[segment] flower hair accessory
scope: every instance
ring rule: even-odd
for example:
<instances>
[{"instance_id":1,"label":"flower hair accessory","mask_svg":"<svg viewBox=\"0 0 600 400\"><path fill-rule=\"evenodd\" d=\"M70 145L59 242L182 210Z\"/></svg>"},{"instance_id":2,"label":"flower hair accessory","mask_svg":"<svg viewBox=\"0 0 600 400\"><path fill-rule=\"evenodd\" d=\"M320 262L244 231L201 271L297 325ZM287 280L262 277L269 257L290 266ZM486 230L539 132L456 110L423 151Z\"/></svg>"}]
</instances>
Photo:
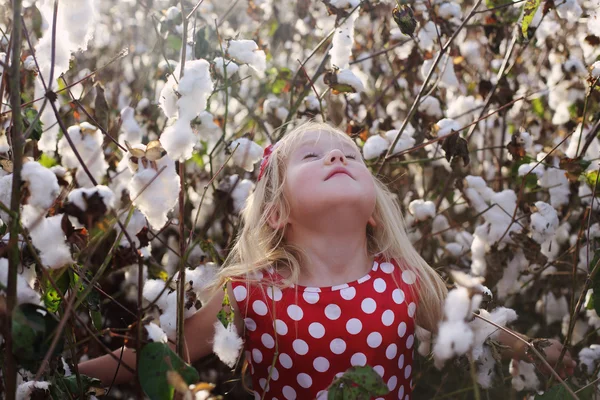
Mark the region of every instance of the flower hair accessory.
<instances>
[{"instance_id":1,"label":"flower hair accessory","mask_svg":"<svg viewBox=\"0 0 600 400\"><path fill-rule=\"evenodd\" d=\"M263 154L263 158L260 165L259 174L256 182L260 181L263 175L269 160L270 156L277 146L279 142L277 143L268 145L264 150Z\"/></svg>"}]
</instances>

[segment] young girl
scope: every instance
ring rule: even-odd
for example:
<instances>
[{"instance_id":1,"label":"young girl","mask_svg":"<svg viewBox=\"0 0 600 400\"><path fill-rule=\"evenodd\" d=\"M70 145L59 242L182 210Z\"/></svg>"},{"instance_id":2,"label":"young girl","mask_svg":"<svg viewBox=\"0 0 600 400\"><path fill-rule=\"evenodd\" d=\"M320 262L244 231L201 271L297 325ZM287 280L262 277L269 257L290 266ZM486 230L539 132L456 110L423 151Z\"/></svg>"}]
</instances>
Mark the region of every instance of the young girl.
<instances>
[{"instance_id":1,"label":"young girl","mask_svg":"<svg viewBox=\"0 0 600 400\"><path fill-rule=\"evenodd\" d=\"M211 352L215 321L224 296L221 286L226 284L235 315L235 326L245 340L245 353L252 375L254 394L257 399L304 399L327 398L326 389L335 378L352 366L370 365L379 373L390 390L385 399L410 399L415 324L435 333L442 316L442 306L446 291L444 283L415 250L406 234L400 209L391 192L372 175L362 159L359 148L346 134L325 124L307 123L291 131L279 142L265 151L256 188L242 213L243 225L241 232L215 283L215 295L203 308L185 322L185 337L189 360L193 361ZM97 377L108 385L113 378L116 362L112 357L105 356L79 365L81 373ZM501 335L501 341L515 349L515 356L520 356L524 349L511 335ZM135 366L135 354L126 350L123 359L129 366ZM121 383L132 376L121 367L116 381Z\"/></svg>"}]
</instances>

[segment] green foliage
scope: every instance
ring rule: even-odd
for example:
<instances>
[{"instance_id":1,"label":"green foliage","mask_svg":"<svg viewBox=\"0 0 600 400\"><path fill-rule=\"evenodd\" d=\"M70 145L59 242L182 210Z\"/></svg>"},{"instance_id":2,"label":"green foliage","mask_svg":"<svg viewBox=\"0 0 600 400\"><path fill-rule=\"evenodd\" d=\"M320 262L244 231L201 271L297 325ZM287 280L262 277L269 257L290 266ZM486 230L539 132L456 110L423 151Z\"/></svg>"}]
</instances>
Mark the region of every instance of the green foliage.
<instances>
[{"instance_id":1,"label":"green foliage","mask_svg":"<svg viewBox=\"0 0 600 400\"><path fill-rule=\"evenodd\" d=\"M141 350L138 374L139 381L142 388L148 397L152 400L168 400L173 398L174 392L174 388L170 386L167 377L167 371L175 371L189 384L193 384L199 381L198 371L186 363L164 343L149 343Z\"/></svg>"},{"instance_id":2,"label":"green foliage","mask_svg":"<svg viewBox=\"0 0 600 400\"><path fill-rule=\"evenodd\" d=\"M288 68L281 68L279 69L275 68L271 68L266 71L267 75L269 78L269 90L274 94L280 94L284 92L288 84L292 77L292 71Z\"/></svg>"},{"instance_id":3,"label":"green foliage","mask_svg":"<svg viewBox=\"0 0 600 400\"><path fill-rule=\"evenodd\" d=\"M539 6L542 0L527 0L524 6L523 14L523 18L521 27L523 35L526 39L529 39L528 33L528 29Z\"/></svg>"},{"instance_id":4,"label":"green foliage","mask_svg":"<svg viewBox=\"0 0 600 400\"><path fill-rule=\"evenodd\" d=\"M356 400L363 399L367 400L379 396L383 396L389 393L389 389L379 374L371 366L355 366L350 368L338 379L336 379L328 389L328 400Z\"/></svg>"},{"instance_id":5,"label":"green foliage","mask_svg":"<svg viewBox=\"0 0 600 400\"><path fill-rule=\"evenodd\" d=\"M51 343L56 332L58 321L54 315L49 312L46 308L31 304L22 304L14 309L12 324L13 354L21 366L31 371L35 371L50 348ZM63 339L60 338L51 356L56 357L60 356L63 348Z\"/></svg>"},{"instance_id":6,"label":"green foliage","mask_svg":"<svg viewBox=\"0 0 600 400\"><path fill-rule=\"evenodd\" d=\"M534 112L538 117L543 118L544 116L544 105L541 98L536 98L531 101L532 108Z\"/></svg>"},{"instance_id":7,"label":"green foliage","mask_svg":"<svg viewBox=\"0 0 600 400\"><path fill-rule=\"evenodd\" d=\"M31 107L24 108L23 117L23 122L26 129L28 129L33 125L30 137L35 140L40 140L41 136L43 132L42 124L39 118L35 121L38 114L38 111Z\"/></svg>"},{"instance_id":8,"label":"green foliage","mask_svg":"<svg viewBox=\"0 0 600 400\"><path fill-rule=\"evenodd\" d=\"M54 158L50 156L45 153L43 153L38 160L39 163L43 166L47 168L50 168L58 164L57 160Z\"/></svg>"},{"instance_id":9,"label":"green foliage","mask_svg":"<svg viewBox=\"0 0 600 400\"><path fill-rule=\"evenodd\" d=\"M80 375L82 387L80 388L78 384L76 375L71 375L67 377L58 375L52 381L50 388L50 393L53 399L58 400L66 399L76 397L82 393L84 394L103 395L105 391L102 387L102 384L100 380L84 375Z\"/></svg>"},{"instance_id":10,"label":"green foliage","mask_svg":"<svg viewBox=\"0 0 600 400\"><path fill-rule=\"evenodd\" d=\"M56 289L48 278L45 282L46 289L44 293L43 300L45 305L50 312L57 312L62 301L60 294L64 295L69 287L70 279L66 269L56 270L58 271L49 270L48 272L50 276L54 281L56 285Z\"/></svg>"}]
</instances>

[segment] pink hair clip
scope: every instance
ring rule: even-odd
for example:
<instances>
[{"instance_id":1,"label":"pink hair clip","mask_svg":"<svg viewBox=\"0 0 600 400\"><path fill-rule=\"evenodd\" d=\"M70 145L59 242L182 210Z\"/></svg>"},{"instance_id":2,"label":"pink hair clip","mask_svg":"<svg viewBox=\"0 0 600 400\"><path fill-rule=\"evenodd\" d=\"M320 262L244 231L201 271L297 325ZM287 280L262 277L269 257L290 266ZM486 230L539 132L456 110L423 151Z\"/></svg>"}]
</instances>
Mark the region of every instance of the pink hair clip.
<instances>
[{"instance_id":1,"label":"pink hair clip","mask_svg":"<svg viewBox=\"0 0 600 400\"><path fill-rule=\"evenodd\" d=\"M272 153L275 149L278 143L274 144L271 144L267 146L264 150L263 154L263 158L260 165L259 174L256 182L260 181L263 175L265 170L268 163L268 161Z\"/></svg>"}]
</instances>

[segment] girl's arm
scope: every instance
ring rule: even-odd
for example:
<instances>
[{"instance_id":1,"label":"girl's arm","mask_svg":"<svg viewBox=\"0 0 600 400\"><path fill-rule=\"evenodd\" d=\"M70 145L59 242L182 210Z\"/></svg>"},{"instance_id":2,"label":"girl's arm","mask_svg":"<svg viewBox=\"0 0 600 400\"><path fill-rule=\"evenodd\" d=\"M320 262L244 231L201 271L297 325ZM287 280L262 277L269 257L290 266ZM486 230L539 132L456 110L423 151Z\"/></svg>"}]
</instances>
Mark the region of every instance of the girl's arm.
<instances>
[{"instance_id":1,"label":"girl's arm","mask_svg":"<svg viewBox=\"0 0 600 400\"><path fill-rule=\"evenodd\" d=\"M218 290L208 302L196 313L191 317L185 320L184 329L185 352L184 359L191 363L211 353L214 333L214 324L217 320L217 314L221 308L224 295L222 290ZM79 364L78 367L81 374L100 379L103 385L107 386L111 384L118 365L118 359L121 353L121 348L112 352L118 358L115 359L108 354ZM133 349L125 348L123 352L122 362L135 370L136 366L136 356ZM235 313L235 322L238 332L242 332L242 320L239 315L230 282L228 285L228 291ZM125 383L134 379L134 375L125 368L120 367L115 380L115 384ZM170 347L175 351L175 344L168 343Z\"/></svg>"}]
</instances>

